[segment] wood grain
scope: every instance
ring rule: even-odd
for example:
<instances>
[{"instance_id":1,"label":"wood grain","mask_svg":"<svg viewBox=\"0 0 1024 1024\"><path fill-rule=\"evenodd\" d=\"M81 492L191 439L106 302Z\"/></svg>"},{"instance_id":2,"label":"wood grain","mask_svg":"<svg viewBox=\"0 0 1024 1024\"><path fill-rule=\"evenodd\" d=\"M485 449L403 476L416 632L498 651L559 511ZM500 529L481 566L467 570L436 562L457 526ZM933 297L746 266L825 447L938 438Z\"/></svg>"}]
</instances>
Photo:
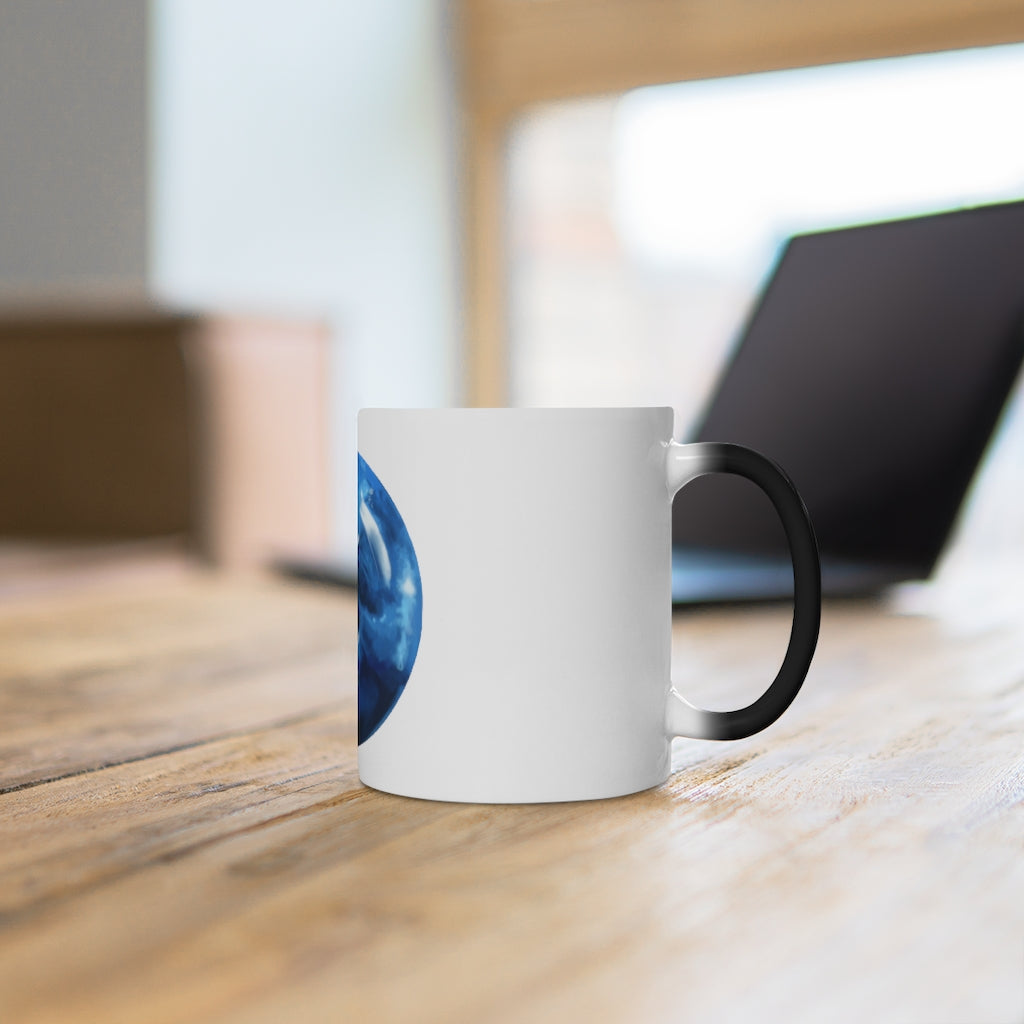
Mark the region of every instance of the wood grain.
<instances>
[{"instance_id":1,"label":"wood grain","mask_svg":"<svg viewBox=\"0 0 1024 1024\"><path fill-rule=\"evenodd\" d=\"M150 591L129 588L102 596L38 602L30 606L0 606L0 642L2 682L0 689L0 791L190 745L227 734L242 732L333 705L338 699L340 680L351 677L354 666L354 607L334 608L303 588L286 589L267 602L267 583L226 584L212 576L198 578Z\"/></svg>"},{"instance_id":2,"label":"wood grain","mask_svg":"<svg viewBox=\"0 0 1024 1024\"><path fill-rule=\"evenodd\" d=\"M678 741L670 784L637 796L595 803L510 807L451 805L391 797L360 787L354 766L354 603L346 595L278 583L208 578L0 610L0 651L17 655L0 682L6 751L31 734L39 754L35 781L0 797L0 1021L81 1021L675 1021L1012 1021L1024 1016L1024 607L1013 565L954 573L933 587L909 589L888 602L829 605L812 676L788 714L768 732L734 744ZM788 611L768 608L680 613L675 620L674 651L682 683L695 698L726 704L761 686L784 642ZM206 692L223 686L235 696L233 728L225 703L205 725ZM106 728L84 748L73 711L77 704L94 729L106 704ZM89 768L104 742L133 759ZM163 733L145 711L147 698L169 720ZM58 774L64 739L78 752ZM160 752L166 734L179 737L181 749ZM145 724L127 745L125 722ZM30 680L39 677L44 698L35 702ZM332 692L319 675L336 666ZM262 679L247 702L244 681ZM54 713L62 678L65 704Z\"/></svg>"}]
</instances>

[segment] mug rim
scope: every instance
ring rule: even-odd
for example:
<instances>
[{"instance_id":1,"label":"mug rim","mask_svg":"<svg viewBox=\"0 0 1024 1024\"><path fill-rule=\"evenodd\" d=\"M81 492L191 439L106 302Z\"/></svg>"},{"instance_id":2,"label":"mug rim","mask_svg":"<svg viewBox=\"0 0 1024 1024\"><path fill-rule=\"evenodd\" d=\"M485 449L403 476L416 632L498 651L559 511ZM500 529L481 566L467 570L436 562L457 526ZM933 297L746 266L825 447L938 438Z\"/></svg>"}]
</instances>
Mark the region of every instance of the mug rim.
<instances>
[{"instance_id":1,"label":"mug rim","mask_svg":"<svg viewBox=\"0 0 1024 1024\"><path fill-rule=\"evenodd\" d=\"M478 407L470 406L430 406L426 407L412 406L405 407L395 406L367 406L358 408L358 416L367 413L437 414L453 415L513 414L612 414L675 411L673 407L668 405L649 405L645 406L525 406L521 407L499 406Z\"/></svg>"}]
</instances>

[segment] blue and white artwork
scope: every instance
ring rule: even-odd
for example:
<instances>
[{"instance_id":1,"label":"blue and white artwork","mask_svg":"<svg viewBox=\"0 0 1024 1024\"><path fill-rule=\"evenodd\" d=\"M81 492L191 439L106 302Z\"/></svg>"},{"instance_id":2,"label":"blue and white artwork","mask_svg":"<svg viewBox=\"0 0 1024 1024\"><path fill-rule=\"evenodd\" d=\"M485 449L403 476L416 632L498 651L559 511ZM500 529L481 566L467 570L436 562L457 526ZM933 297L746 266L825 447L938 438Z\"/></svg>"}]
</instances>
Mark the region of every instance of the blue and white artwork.
<instances>
[{"instance_id":1,"label":"blue and white artwork","mask_svg":"<svg viewBox=\"0 0 1024 1024\"><path fill-rule=\"evenodd\" d=\"M394 502L374 472L360 455L358 462L358 743L362 743L373 735L391 712L405 688L417 655L422 627L422 592L418 562L410 536Z\"/></svg>"}]
</instances>

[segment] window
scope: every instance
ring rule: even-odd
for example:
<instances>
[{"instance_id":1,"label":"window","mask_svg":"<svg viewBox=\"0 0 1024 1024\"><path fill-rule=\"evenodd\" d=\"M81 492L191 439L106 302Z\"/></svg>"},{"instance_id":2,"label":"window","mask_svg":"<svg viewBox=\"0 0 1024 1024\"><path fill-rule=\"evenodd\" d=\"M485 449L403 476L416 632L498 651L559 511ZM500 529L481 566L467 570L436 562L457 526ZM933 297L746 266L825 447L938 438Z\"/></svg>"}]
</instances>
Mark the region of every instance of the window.
<instances>
[{"instance_id":1,"label":"window","mask_svg":"<svg viewBox=\"0 0 1024 1024\"><path fill-rule=\"evenodd\" d=\"M676 408L679 433L697 413L782 241L793 232L1024 196L1024 135L1015 130L1024 89L1024 46L1015 45L642 88L614 97L573 100L538 107L515 122L510 133L508 195L509 398L514 405L666 404Z\"/></svg>"}]
</instances>

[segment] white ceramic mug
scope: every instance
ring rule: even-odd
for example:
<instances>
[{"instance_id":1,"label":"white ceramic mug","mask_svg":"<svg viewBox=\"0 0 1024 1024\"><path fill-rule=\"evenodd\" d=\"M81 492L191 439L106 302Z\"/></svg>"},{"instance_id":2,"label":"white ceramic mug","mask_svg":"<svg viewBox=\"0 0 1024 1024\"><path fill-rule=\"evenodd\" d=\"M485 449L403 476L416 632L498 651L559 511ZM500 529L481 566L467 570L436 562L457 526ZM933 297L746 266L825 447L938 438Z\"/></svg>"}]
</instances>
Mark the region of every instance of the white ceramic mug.
<instances>
[{"instance_id":1,"label":"white ceramic mug","mask_svg":"<svg viewBox=\"0 0 1024 1024\"><path fill-rule=\"evenodd\" d=\"M366 785L395 794L439 800L497 803L579 800L623 795L661 784L668 778L672 736L736 739L764 729L788 707L803 682L815 648L820 616L820 575L817 550L805 508L788 478L768 458L736 445L674 443L671 408L624 409L544 409L362 410L359 415L359 774ZM776 680L755 704L734 712L699 711L674 691L670 679L671 630L670 563L672 498L685 483L708 472L738 473L763 487L783 520L794 565L794 618L789 648Z\"/></svg>"}]
</instances>

